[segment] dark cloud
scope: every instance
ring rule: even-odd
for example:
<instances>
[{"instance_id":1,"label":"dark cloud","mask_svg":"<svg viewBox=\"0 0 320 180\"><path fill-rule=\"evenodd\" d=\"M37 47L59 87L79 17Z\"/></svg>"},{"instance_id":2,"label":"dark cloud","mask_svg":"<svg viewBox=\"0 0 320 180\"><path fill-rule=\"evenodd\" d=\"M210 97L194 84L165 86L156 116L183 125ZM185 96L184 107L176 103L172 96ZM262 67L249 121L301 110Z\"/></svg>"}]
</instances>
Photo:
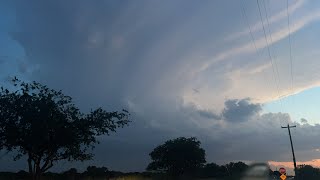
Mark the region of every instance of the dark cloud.
<instances>
[{"instance_id":1,"label":"dark cloud","mask_svg":"<svg viewBox=\"0 0 320 180\"><path fill-rule=\"evenodd\" d=\"M216 114L213 112L209 110L197 110L197 112L198 112L200 116L210 119L221 119L221 116Z\"/></svg>"},{"instance_id":2,"label":"dark cloud","mask_svg":"<svg viewBox=\"0 0 320 180\"><path fill-rule=\"evenodd\" d=\"M226 120L230 122L241 122L249 120L252 117L261 111L262 109L260 104L257 104L251 103L249 99L245 99L237 100L239 99L236 99L232 100L227 100L225 103L225 107L222 113L222 117Z\"/></svg>"}]
</instances>

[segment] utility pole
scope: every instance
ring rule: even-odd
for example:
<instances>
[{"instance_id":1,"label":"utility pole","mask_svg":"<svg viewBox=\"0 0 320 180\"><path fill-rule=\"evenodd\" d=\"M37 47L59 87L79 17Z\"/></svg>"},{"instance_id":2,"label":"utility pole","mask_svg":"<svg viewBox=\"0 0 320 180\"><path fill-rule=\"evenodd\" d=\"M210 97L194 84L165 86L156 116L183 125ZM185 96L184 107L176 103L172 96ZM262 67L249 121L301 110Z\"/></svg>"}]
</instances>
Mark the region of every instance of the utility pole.
<instances>
[{"instance_id":1,"label":"utility pole","mask_svg":"<svg viewBox=\"0 0 320 180\"><path fill-rule=\"evenodd\" d=\"M296 162L294 151L292 140L290 129L290 128L294 128L297 126L290 126L288 123L288 125L284 127L283 126L280 128L287 128L288 130L290 140L292 153L293 157L294 169L295 173L297 173Z\"/></svg>"}]
</instances>

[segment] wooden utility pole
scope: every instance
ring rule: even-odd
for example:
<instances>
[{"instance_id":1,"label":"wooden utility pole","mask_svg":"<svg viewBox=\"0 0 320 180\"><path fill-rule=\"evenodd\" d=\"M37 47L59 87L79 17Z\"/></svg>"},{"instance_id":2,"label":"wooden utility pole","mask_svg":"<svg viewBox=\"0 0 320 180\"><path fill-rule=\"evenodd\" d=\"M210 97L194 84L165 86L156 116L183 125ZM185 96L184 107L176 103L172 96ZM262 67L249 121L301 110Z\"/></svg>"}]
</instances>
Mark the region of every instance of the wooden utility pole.
<instances>
[{"instance_id":1,"label":"wooden utility pole","mask_svg":"<svg viewBox=\"0 0 320 180\"><path fill-rule=\"evenodd\" d=\"M294 128L297 126L291 126L288 124L287 126L283 127L280 128L287 128L288 130L290 140L292 153L293 157L294 169L295 173L297 173L296 161L294 151L292 140L290 129L290 128Z\"/></svg>"}]
</instances>

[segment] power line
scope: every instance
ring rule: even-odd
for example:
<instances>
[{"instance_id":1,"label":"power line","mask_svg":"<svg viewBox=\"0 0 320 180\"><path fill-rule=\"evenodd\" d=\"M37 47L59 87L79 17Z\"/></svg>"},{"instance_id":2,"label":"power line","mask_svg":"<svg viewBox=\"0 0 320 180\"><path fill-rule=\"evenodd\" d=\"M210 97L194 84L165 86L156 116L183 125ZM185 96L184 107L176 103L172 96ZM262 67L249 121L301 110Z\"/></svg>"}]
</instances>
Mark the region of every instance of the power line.
<instances>
[{"instance_id":1,"label":"power line","mask_svg":"<svg viewBox=\"0 0 320 180\"><path fill-rule=\"evenodd\" d=\"M270 45L272 50L274 51L274 48L272 48L273 44L273 40L270 26L268 12L266 6L265 0L263 0L263 4L265 13L265 17L266 19L268 28L269 36L271 43ZM278 83L277 81L278 85L279 97L280 99L279 100L282 107L283 105L281 104L283 104L280 94L280 79L279 70L276 59L277 59L277 57L275 53L276 52L273 52L274 59L273 60L275 68L276 73L278 78ZM285 122L288 123L288 122L289 121ZM270 8L269 9L270 11Z\"/></svg>"},{"instance_id":2,"label":"power line","mask_svg":"<svg viewBox=\"0 0 320 180\"><path fill-rule=\"evenodd\" d=\"M268 17L268 13L266 7L265 0L263 0L263 4L265 12L267 22L269 34L270 39L271 43L270 47L271 45L271 49L273 45L273 41L272 34L270 28L269 18ZM280 78L279 71L277 66L276 57L275 53L273 53L274 57L274 62L277 75L279 79L278 80L280 85Z\"/></svg>"},{"instance_id":3,"label":"power line","mask_svg":"<svg viewBox=\"0 0 320 180\"><path fill-rule=\"evenodd\" d=\"M251 28L251 27L248 20L247 14L246 14L244 6L243 1L241 1L242 12L245 19L246 23L249 28L249 30L252 42L253 42L255 49L258 55L257 45L256 47L256 45L253 34Z\"/></svg>"},{"instance_id":4,"label":"power line","mask_svg":"<svg viewBox=\"0 0 320 180\"><path fill-rule=\"evenodd\" d=\"M255 50L257 55L259 56L258 49L256 45L256 43L255 39L253 35L253 32L250 25L247 14L245 8L245 4L243 0L241 2L242 12L244 19L248 27L250 34L252 43L253 43ZM269 83L271 86L271 82L268 81L268 85ZM280 124L281 126L281 123Z\"/></svg>"},{"instance_id":5,"label":"power line","mask_svg":"<svg viewBox=\"0 0 320 180\"><path fill-rule=\"evenodd\" d=\"M277 81L276 73L275 71L275 67L271 54L269 45L267 37L265 28L262 16L260 5L258 0L256 1L258 6L261 22L263 29L264 34L266 42L267 48L268 53L272 67L274 78L274 79L276 86L279 98L280 98L280 94L279 85ZM282 103L281 99L280 99L280 103L282 108L283 108L282 105L283 107Z\"/></svg>"},{"instance_id":6,"label":"power line","mask_svg":"<svg viewBox=\"0 0 320 180\"><path fill-rule=\"evenodd\" d=\"M291 82L291 91L293 94L293 69L292 54L291 38L290 20L288 6L289 6L288 3L289 4L288 0L287 0L287 14L288 30L289 31L288 34L289 41L290 57L290 66Z\"/></svg>"}]
</instances>

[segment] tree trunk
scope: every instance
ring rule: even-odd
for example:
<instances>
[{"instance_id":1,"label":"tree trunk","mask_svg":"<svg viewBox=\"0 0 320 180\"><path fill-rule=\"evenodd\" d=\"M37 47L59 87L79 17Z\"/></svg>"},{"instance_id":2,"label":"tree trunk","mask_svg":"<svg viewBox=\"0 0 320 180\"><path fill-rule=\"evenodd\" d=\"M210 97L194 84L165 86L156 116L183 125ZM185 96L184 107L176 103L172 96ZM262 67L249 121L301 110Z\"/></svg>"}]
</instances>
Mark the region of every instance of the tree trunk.
<instances>
[{"instance_id":1,"label":"tree trunk","mask_svg":"<svg viewBox=\"0 0 320 180\"><path fill-rule=\"evenodd\" d=\"M42 173L40 165L40 160L36 161L38 162L34 162L36 163L35 170L34 169L35 173L34 172L35 177L34 180L40 180L41 178Z\"/></svg>"},{"instance_id":2,"label":"tree trunk","mask_svg":"<svg viewBox=\"0 0 320 180\"><path fill-rule=\"evenodd\" d=\"M29 173L32 177L33 180L40 180L41 178L42 172L40 166L40 161L38 160L33 160L30 156L29 154L28 163L29 169Z\"/></svg>"},{"instance_id":3,"label":"tree trunk","mask_svg":"<svg viewBox=\"0 0 320 180\"><path fill-rule=\"evenodd\" d=\"M46 159L46 160L42 166L41 168L41 156L39 157L34 157L29 154L28 161L29 170L29 174L31 175L33 180L40 180L43 173L45 172L53 166L52 159Z\"/></svg>"},{"instance_id":4,"label":"tree trunk","mask_svg":"<svg viewBox=\"0 0 320 180\"><path fill-rule=\"evenodd\" d=\"M28 161L29 173L32 174L33 174L32 161L30 157L29 156Z\"/></svg>"},{"instance_id":5,"label":"tree trunk","mask_svg":"<svg viewBox=\"0 0 320 180\"><path fill-rule=\"evenodd\" d=\"M28 163L29 173L33 180L36 180L35 171L35 167L34 169L35 165L34 167L35 164L33 160L32 159L31 155L29 153L28 156L28 161L27 159Z\"/></svg>"}]
</instances>

